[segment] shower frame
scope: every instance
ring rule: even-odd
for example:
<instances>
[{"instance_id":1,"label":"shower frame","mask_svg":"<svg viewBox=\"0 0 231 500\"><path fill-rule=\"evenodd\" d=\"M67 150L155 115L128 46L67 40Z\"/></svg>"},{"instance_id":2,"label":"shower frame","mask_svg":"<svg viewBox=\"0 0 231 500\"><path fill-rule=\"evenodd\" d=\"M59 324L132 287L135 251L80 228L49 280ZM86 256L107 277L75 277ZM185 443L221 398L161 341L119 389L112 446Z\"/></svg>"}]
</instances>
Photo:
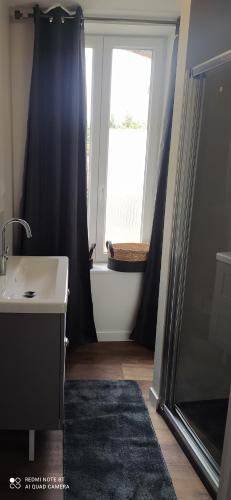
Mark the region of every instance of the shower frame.
<instances>
[{"instance_id":1,"label":"shower frame","mask_svg":"<svg viewBox=\"0 0 231 500\"><path fill-rule=\"evenodd\" d=\"M185 76L184 95L178 156L177 173L171 241L169 281L168 286L168 295L165 326L163 358L161 379L160 398L158 406L158 410L164 417L213 497L216 498L219 486L220 471L215 461L194 431L187 422L179 408L176 407L174 397L177 364L184 298L187 263L195 183L197 168L197 163L202 114L204 92L206 75L212 70L231 62L231 50L212 58L186 72ZM223 459L221 471L221 477L223 477L226 466ZM229 405L229 413L231 413L231 405ZM226 429L226 435L231 431Z\"/></svg>"}]
</instances>

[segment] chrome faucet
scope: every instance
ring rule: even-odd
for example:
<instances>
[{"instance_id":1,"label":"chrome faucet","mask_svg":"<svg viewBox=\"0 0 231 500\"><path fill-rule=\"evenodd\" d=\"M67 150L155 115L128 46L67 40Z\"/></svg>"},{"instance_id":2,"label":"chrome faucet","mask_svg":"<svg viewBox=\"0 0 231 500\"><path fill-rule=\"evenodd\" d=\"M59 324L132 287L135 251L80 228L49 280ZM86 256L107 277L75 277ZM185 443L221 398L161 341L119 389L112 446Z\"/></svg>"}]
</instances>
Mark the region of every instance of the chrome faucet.
<instances>
[{"instance_id":1,"label":"chrome faucet","mask_svg":"<svg viewBox=\"0 0 231 500\"><path fill-rule=\"evenodd\" d=\"M0 257L0 275L5 275L6 273L6 264L8 257L8 253L9 249L10 248L6 247L5 238L6 229L9 224L18 223L22 225L25 229L27 238L31 238L32 236L31 229L29 225L25 220L18 218L12 218L2 225L1 229L2 245L2 249Z\"/></svg>"}]
</instances>

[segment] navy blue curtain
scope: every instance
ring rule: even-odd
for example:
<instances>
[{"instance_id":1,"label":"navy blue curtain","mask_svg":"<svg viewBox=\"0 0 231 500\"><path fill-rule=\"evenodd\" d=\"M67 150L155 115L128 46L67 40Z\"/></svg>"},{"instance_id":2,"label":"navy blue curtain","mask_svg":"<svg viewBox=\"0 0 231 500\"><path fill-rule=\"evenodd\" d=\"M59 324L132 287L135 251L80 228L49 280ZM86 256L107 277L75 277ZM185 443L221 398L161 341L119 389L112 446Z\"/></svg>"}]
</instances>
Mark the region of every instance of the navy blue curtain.
<instances>
[{"instance_id":1,"label":"navy blue curtain","mask_svg":"<svg viewBox=\"0 0 231 500\"><path fill-rule=\"evenodd\" d=\"M167 106L161 145L159 167L159 174L155 204L153 225L152 230L149 255L143 281L142 288L141 301L137 316L136 323L130 338L143 345L154 350L158 305L160 273L161 267L162 247L164 223L165 207L168 170L172 123L175 87L176 69L178 46L178 39L179 23L177 23L176 36L174 42L172 58L170 82Z\"/></svg>"},{"instance_id":2,"label":"navy blue curtain","mask_svg":"<svg viewBox=\"0 0 231 500\"><path fill-rule=\"evenodd\" d=\"M87 219L86 180L86 152L85 147L86 125L84 32L82 9L78 7L72 19L60 8L55 8L46 15L36 6L34 10L35 28L34 55L29 110L27 139L25 159L24 188L22 206L22 217L28 221L31 226L33 236L31 240L26 239L22 233L21 240L21 253L28 255L64 255L69 257L69 283L70 293L67 318L67 333L73 345L97 341L94 322L90 283Z\"/></svg>"}]
</instances>

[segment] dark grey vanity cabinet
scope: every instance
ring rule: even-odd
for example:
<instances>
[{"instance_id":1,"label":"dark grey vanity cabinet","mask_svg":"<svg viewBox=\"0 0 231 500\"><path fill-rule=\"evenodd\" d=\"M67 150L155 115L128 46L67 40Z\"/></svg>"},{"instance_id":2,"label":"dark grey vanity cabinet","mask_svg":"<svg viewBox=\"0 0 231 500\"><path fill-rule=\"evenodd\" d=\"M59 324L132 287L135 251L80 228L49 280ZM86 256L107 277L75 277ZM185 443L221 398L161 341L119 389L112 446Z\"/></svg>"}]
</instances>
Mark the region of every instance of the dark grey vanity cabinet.
<instances>
[{"instance_id":1,"label":"dark grey vanity cabinet","mask_svg":"<svg viewBox=\"0 0 231 500\"><path fill-rule=\"evenodd\" d=\"M16 314L0 313L0 429L58 429L62 427L63 417L63 404L65 349L65 314Z\"/></svg>"}]
</instances>

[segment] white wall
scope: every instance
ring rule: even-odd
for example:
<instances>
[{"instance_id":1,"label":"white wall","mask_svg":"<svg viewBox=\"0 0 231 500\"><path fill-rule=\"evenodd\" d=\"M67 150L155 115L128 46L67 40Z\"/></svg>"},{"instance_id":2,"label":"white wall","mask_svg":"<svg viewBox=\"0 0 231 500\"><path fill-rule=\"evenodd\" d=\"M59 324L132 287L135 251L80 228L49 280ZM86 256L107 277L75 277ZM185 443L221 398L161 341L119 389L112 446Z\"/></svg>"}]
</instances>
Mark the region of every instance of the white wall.
<instances>
[{"instance_id":1,"label":"white wall","mask_svg":"<svg viewBox=\"0 0 231 500\"><path fill-rule=\"evenodd\" d=\"M11 113L10 90L10 43L9 22L8 5L6 1L2 0L0 3L0 223L2 222L2 218L6 219L10 217L12 213L12 151L11 128Z\"/></svg>"},{"instance_id":2,"label":"white wall","mask_svg":"<svg viewBox=\"0 0 231 500\"><path fill-rule=\"evenodd\" d=\"M19 216L20 212L20 204L22 192L22 187L24 164L24 160L26 136L30 85L32 65L34 28L33 22L15 23L11 24L11 64L12 86L12 123L13 145L13 190L14 212L14 216Z\"/></svg>"},{"instance_id":3,"label":"white wall","mask_svg":"<svg viewBox=\"0 0 231 500\"><path fill-rule=\"evenodd\" d=\"M122 273L109 270L106 268L106 264L95 264L91 272L91 284L95 323L96 327L97 335L99 341L115 341L128 340L136 319L137 310L139 305L141 282L143 275L142 273Z\"/></svg>"},{"instance_id":4,"label":"white wall","mask_svg":"<svg viewBox=\"0 0 231 500\"><path fill-rule=\"evenodd\" d=\"M159 397L161 380L165 324L165 319L167 300L169 271L171 238L173 217L174 198L175 192L178 150L180 135L181 117L183 102L183 96L186 62L187 50L189 27L191 0L182 0L181 21L179 42L175 97L173 119L172 133L170 153L166 204L165 221L163 241L163 247L161 269L159 299L156 338L154 374L153 385L153 395L157 401Z\"/></svg>"},{"instance_id":5,"label":"white wall","mask_svg":"<svg viewBox=\"0 0 231 500\"><path fill-rule=\"evenodd\" d=\"M62 5L72 6L79 3L82 7L85 15L121 16L122 15L142 17L152 17L156 16L158 17L175 18L179 15L180 9L180 0L143 0L141 3L140 0L76 0L72 1L68 0L63 0ZM31 0L13 0L10 2L11 6L32 4ZM54 0L41 0L38 5L42 6L54 5Z\"/></svg>"}]
</instances>

